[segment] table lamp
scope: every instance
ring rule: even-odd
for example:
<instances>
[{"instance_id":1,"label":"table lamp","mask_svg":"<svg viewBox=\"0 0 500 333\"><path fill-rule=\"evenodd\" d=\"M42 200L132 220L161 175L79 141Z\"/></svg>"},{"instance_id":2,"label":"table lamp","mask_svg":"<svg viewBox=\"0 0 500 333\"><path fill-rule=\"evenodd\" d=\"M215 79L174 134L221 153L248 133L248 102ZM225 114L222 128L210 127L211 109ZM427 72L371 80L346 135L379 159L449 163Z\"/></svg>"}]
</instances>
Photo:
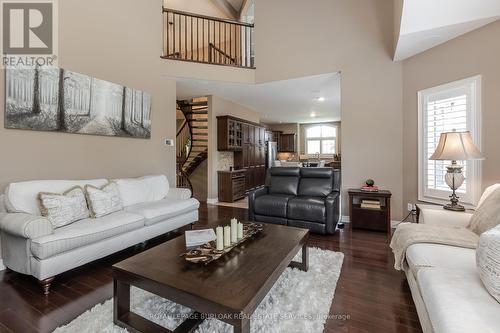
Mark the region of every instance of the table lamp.
<instances>
[{"instance_id":1,"label":"table lamp","mask_svg":"<svg viewBox=\"0 0 500 333\"><path fill-rule=\"evenodd\" d=\"M471 135L469 131L463 132L458 132L454 131L450 132L442 133L437 147L434 153L429 159L432 160L443 160L452 161L451 165L447 166L447 172L445 176L445 180L447 184L453 191L450 197L451 203L442 207L445 209L455 211L464 211L465 207L459 204L459 198L456 194L456 190L463 184L465 178L462 172L462 165L457 164L457 160L482 160L485 158L474 144Z\"/></svg>"}]
</instances>

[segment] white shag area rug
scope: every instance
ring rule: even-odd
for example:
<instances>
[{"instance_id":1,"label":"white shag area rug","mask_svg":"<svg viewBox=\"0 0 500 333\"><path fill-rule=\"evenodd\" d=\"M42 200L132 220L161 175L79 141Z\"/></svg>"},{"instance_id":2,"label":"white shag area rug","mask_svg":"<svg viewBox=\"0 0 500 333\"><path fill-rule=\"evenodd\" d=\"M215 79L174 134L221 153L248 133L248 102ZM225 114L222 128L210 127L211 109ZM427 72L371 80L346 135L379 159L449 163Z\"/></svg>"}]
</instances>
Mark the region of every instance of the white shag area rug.
<instances>
[{"instance_id":1,"label":"white shag area rug","mask_svg":"<svg viewBox=\"0 0 500 333\"><path fill-rule=\"evenodd\" d=\"M251 321L251 333L257 333L306 332L310 333L323 332L324 325L328 317L336 286L341 270L344 255L341 253L313 248L309 248L309 271L305 272L295 269L287 268L253 314ZM132 286L131 291L131 311L173 331L192 310ZM58 333L90 332L123 333L128 331L113 324L113 300L111 299L104 303L97 305L84 313L67 325L58 328L53 332ZM215 319L207 319L197 329L196 333L229 333L234 332L232 326ZM301 261L299 252L295 260Z\"/></svg>"}]
</instances>

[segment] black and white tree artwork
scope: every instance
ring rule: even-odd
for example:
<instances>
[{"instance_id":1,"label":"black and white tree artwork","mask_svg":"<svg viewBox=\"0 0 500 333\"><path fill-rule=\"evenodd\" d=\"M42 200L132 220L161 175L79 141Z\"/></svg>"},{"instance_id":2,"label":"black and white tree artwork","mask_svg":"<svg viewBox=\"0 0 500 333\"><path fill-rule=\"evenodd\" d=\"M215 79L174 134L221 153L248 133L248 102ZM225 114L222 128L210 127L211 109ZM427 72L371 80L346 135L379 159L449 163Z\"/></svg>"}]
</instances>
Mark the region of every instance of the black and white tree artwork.
<instances>
[{"instance_id":1,"label":"black and white tree artwork","mask_svg":"<svg viewBox=\"0 0 500 333\"><path fill-rule=\"evenodd\" d=\"M146 138L151 138L151 97L148 93L62 69L51 67L41 67L33 69L10 68L6 69L6 88L5 128L16 129L24 129L98 135Z\"/></svg>"}]
</instances>

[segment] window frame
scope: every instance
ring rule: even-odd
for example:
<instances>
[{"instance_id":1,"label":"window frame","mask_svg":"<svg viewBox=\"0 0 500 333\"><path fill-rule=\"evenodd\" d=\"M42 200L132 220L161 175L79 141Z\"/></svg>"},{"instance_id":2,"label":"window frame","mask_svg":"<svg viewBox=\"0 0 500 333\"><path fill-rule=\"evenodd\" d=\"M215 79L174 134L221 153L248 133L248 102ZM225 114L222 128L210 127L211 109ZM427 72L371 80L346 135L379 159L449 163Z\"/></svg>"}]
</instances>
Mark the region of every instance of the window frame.
<instances>
[{"instance_id":1,"label":"window frame","mask_svg":"<svg viewBox=\"0 0 500 333\"><path fill-rule=\"evenodd\" d=\"M481 150L481 84L482 78L480 74L472 77L448 83L419 91L417 95L418 101L418 140L417 144L418 154L418 200L420 201L441 204L449 203L449 196L453 191L450 189L445 191L441 190L431 189L427 186L428 181L427 174L428 163L427 154L427 114L426 106L431 97L442 95L442 99L456 91L464 91L467 96L467 130L471 132L471 135L476 146ZM482 163L479 161L464 161L467 168L467 188L466 193L458 193L461 203L470 208L475 207L480 199L482 187Z\"/></svg>"},{"instance_id":2,"label":"window frame","mask_svg":"<svg viewBox=\"0 0 500 333\"><path fill-rule=\"evenodd\" d=\"M316 156L317 152L315 153L308 153L308 141L319 141L320 147L320 153L319 151L321 157L326 156L333 156L338 153L338 126L331 124L324 124L318 123L320 124L312 124L304 129L304 143L305 155L309 157ZM307 132L308 130L315 127L332 127L335 131L335 137L308 137ZM332 141L332 139L335 143L335 153L322 153L323 147L323 141Z\"/></svg>"}]
</instances>

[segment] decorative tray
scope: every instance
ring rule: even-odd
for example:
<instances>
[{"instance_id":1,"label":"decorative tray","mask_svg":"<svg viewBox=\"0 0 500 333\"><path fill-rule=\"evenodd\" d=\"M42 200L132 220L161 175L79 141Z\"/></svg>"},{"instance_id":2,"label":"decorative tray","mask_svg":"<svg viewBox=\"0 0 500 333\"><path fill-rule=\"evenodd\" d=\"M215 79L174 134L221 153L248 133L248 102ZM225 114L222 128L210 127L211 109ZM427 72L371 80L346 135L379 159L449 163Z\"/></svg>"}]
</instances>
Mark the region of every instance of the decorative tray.
<instances>
[{"instance_id":1,"label":"decorative tray","mask_svg":"<svg viewBox=\"0 0 500 333\"><path fill-rule=\"evenodd\" d=\"M194 263L200 263L207 264L213 261L217 260L225 254L229 252L239 245L248 240L263 230L263 224L252 223L243 223L243 237L235 243L233 243L222 250L217 250L216 247L215 241L210 242L200 246L195 249L189 251L180 255L184 257L186 261Z\"/></svg>"}]
</instances>

